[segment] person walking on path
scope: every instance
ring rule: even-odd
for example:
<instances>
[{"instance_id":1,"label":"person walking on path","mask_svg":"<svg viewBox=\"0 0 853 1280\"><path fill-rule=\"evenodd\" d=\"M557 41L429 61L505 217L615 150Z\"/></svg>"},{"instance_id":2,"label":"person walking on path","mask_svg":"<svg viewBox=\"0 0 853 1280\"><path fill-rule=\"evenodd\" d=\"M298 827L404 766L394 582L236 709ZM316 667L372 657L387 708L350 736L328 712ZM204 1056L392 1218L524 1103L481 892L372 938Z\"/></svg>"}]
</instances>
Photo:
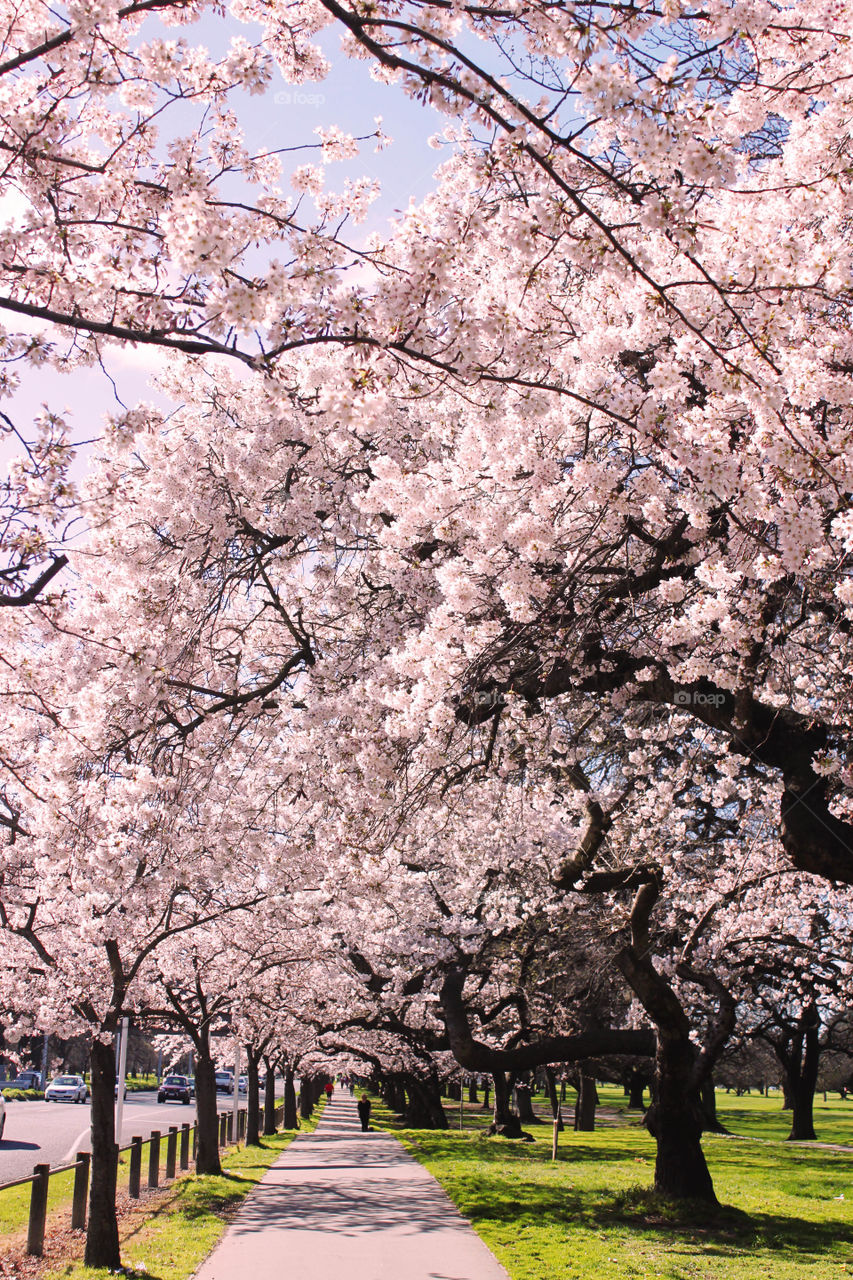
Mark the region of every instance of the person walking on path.
<instances>
[{"instance_id":1,"label":"person walking on path","mask_svg":"<svg viewBox=\"0 0 853 1280\"><path fill-rule=\"evenodd\" d=\"M361 1125L362 1132L368 1132L369 1128L369 1120L371 1108L371 1104L367 1094L363 1094L357 1105L357 1109Z\"/></svg>"},{"instance_id":2,"label":"person walking on path","mask_svg":"<svg viewBox=\"0 0 853 1280\"><path fill-rule=\"evenodd\" d=\"M325 1090L327 1101L331 1101L333 1094L333 1085L331 1081L328 1081L325 1086Z\"/></svg>"}]
</instances>

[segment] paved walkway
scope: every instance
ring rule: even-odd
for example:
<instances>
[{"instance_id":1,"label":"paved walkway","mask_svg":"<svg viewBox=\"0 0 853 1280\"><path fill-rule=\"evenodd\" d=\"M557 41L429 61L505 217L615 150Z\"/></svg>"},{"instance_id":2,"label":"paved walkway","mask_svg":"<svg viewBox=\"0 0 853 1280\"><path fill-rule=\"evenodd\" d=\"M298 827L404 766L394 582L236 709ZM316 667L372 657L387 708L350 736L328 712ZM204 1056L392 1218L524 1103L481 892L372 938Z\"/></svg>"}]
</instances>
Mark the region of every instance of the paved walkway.
<instances>
[{"instance_id":1,"label":"paved walkway","mask_svg":"<svg viewBox=\"0 0 853 1280\"><path fill-rule=\"evenodd\" d=\"M508 1280L508 1276L430 1174L410 1156L392 1136L379 1132L361 1133L354 1099L337 1094L326 1108L318 1130L293 1142L242 1206L222 1240L197 1273L196 1280L354 1280Z\"/></svg>"}]
</instances>

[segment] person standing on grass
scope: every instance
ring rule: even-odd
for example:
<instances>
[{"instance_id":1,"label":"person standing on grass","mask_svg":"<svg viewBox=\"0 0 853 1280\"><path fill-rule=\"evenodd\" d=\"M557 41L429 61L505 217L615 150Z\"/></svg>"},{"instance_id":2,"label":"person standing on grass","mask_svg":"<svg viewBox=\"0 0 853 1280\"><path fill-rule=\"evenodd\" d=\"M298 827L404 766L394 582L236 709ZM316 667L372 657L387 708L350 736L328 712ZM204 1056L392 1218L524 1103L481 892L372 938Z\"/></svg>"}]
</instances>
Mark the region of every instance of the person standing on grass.
<instances>
[{"instance_id":1,"label":"person standing on grass","mask_svg":"<svg viewBox=\"0 0 853 1280\"><path fill-rule=\"evenodd\" d=\"M362 1132L367 1132L369 1128L369 1120L371 1108L371 1104L367 1094L363 1094L357 1105L357 1110L361 1124Z\"/></svg>"}]
</instances>

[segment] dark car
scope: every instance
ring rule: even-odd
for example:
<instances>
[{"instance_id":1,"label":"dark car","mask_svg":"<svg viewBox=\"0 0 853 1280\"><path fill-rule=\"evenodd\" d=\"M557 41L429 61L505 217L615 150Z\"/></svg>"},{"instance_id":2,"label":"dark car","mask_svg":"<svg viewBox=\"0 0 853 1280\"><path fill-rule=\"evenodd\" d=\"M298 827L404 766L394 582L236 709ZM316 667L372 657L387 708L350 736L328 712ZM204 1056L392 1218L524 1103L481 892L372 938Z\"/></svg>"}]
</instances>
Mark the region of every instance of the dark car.
<instances>
[{"instance_id":1,"label":"dark car","mask_svg":"<svg viewBox=\"0 0 853 1280\"><path fill-rule=\"evenodd\" d=\"M2 1088L12 1088L24 1090L32 1089L37 1090L41 1090L41 1073L35 1070L22 1070L15 1079L3 1083Z\"/></svg>"},{"instance_id":2,"label":"dark car","mask_svg":"<svg viewBox=\"0 0 853 1280\"><path fill-rule=\"evenodd\" d=\"M191 1095L188 1077L181 1075L169 1075L164 1078L159 1088L157 1098L158 1103L163 1103L169 1100L177 1100L187 1105L190 1101Z\"/></svg>"}]
</instances>

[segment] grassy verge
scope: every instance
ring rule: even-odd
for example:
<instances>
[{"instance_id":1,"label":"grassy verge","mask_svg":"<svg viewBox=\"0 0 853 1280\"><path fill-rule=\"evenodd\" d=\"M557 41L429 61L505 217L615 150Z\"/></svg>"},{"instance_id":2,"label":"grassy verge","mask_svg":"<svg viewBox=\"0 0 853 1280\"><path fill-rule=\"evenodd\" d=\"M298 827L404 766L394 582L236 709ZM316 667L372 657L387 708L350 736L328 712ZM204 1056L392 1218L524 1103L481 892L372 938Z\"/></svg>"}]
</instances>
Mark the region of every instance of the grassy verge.
<instances>
[{"instance_id":1,"label":"grassy verge","mask_svg":"<svg viewBox=\"0 0 853 1280\"><path fill-rule=\"evenodd\" d=\"M162 1191L131 1207L120 1219L120 1239L126 1274L158 1280L188 1280L224 1232L233 1213L297 1134L287 1133L264 1138L260 1147L235 1146L222 1153L222 1176L184 1175ZM56 1256L42 1272L42 1280L106 1280L116 1274L107 1270L86 1268L81 1261L85 1233L63 1233L60 1262ZM312 1120L301 1122L303 1133L315 1129L325 1103L319 1103ZM147 1168L147 1156L143 1157L143 1169Z\"/></svg>"},{"instance_id":2,"label":"grassy verge","mask_svg":"<svg viewBox=\"0 0 853 1280\"><path fill-rule=\"evenodd\" d=\"M431 1171L506 1268L513 1280L683 1280L838 1280L853 1275L853 1154L777 1143L779 1096L743 1108L744 1099L732 1099L732 1111L746 1110L751 1136L772 1138L768 1144L709 1137L704 1144L722 1208L667 1204L651 1191L655 1146L637 1118L621 1116L608 1090L602 1090L602 1103L611 1114L593 1134L562 1133L557 1163L551 1163L551 1124L529 1127L536 1141L525 1144L484 1137L488 1116L466 1105L464 1132L403 1131L381 1103L375 1103L375 1125L395 1131L410 1151ZM450 1125L458 1126L458 1104L448 1104ZM722 1107L724 1123L735 1119Z\"/></svg>"},{"instance_id":3,"label":"grassy verge","mask_svg":"<svg viewBox=\"0 0 853 1280\"><path fill-rule=\"evenodd\" d=\"M27 1184L22 1186L0 1191L0 1237L22 1237L27 1231L31 1193L31 1185ZM52 1174L49 1181L47 1232L70 1223L73 1190L74 1171L68 1170L62 1173ZM120 1156L118 1174L118 1185L120 1190L127 1187L129 1175L129 1154L125 1149ZM149 1164L150 1141L145 1141L142 1150L142 1164L143 1174L146 1178ZM161 1145L160 1174L165 1177L166 1144L164 1135Z\"/></svg>"},{"instance_id":4,"label":"grassy verge","mask_svg":"<svg viewBox=\"0 0 853 1280\"><path fill-rule=\"evenodd\" d=\"M28 1222L31 1193L31 1184L27 1184L0 1192L0 1236L14 1236L26 1232ZM67 1206L69 1213L73 1188L73 1170L51 1177L48 1192L48 1213L51 1215L61 1211Z\"/></svg>"}]
</instances>

